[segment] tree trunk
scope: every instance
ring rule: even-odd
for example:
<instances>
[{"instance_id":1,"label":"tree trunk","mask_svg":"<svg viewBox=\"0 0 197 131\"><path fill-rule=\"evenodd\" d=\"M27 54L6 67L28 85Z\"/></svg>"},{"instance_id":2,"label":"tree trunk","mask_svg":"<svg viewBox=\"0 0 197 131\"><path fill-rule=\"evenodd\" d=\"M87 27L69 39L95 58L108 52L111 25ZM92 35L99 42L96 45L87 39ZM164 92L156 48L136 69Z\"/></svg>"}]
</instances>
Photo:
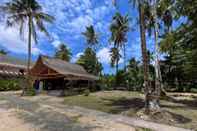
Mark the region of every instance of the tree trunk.
<instances>
[{"instance_id":1,"label":"tree trunk","mask_svg":"<svg viewBox=\"0 0 197 131\"><path fill-rule=\"evenodd\" d=\"M124 56L124 70L126 73L126 46L127 45L123 44L123 48Z\"/></svg>"},{"instance_id":2,"label":"tree trunk","mask_svg":"<svg viewBox=\"0 0 197 131\"><path fill-rule=\"evenodd\" d=\"M116 71L115 84L114 90L118 89L116 88L118 85L118 60L116 60Z\"/></svg>"},{"instance_id":3,"label":"tree trunk","mask_svg":"<svg viewBox=\"0 0 197 131\"><path fill-rule=\"evenodd\" d=\"M31 41L32 27L32 20L31 16L29 16L28 21L28 29L29 27L28 32L28 53L27 68L27 81L25 82L27 82L25 86L23 88L22 96L25 95L25 92L27 88L30 88L27 86L31 86L29 85L30 83L29 84L30 80L30 71L31 57Z\"/></svg>"},{"instance_id":4,"label":"tree trunk","mask_svg":"<svg viewBox=\"0 0 197 131\"><path fill-rule=\"evenodd\" d=\"M142 57L143 63L144 78L145 98L145 108L146 112L149 112L150 108L150 94L151 92L149 84L149 76L148 61L147 53L146 40L145 22L144 15L144 8L142 4L140 2L139 4L139 14L140 28L141 44Z\"/></svg>"}]
</instances>

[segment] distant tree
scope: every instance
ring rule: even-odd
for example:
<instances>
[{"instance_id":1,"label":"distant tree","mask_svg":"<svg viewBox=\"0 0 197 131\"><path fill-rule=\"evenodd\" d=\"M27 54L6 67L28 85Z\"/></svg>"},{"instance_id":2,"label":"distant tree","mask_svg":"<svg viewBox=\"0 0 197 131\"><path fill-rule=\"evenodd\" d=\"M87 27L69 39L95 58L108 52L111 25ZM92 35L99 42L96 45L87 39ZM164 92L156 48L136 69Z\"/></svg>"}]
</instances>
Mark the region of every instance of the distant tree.
<instances>
[{"instance_id":1,"label":"distant tree","mask_svg":"<svg viewBox=\"0 0 197 131\"><path fill-rule=\"evenodd\" d=\"M84 67L84 70L85 68L87 72L95 75L101 75L102 71L103 68L101 63L99 62L97 56L96 58L96 54L91 48L87 48L84 53L84 54L80 56L76 63Z\"/></svg>"},{"instance_id":2,"label":"distant tree","mask_svg":"<svg viewBox=\"0 0 197 131\"><path fill-rule=\"evenodd\" d=\"M88 46L91 47L91 48L96 46L97 43L98 45L98 35L95 30L93 25L88 26L86 27L86 31L81 33L83 34L81 35L85 36Z\"/></svg>"},{"instance_id":3,"label":"distant tree","mask_svg":"<svg viewBox=\"0 0 197 131\"><path fill-rule=\"evenodd\" d=\"M55 58L62 59L60 60L70 61L72 54L70 50L69 50L65 44L61 44L57 50L56 50L55 54Z\"/></svg>"},{"instance_id":4,"label":"distant tree","mask_svg":"<svg viewBox=\"0 0 197 131\"><path fill-rule=\"evenodd\" d=\"M140 62L135 60L135 58L131 58L129 61L129 64L127 66L127 78L128 82L127 82L129 86L129 90L140 90L143 84L143 69L141 65L140 66Z\"/></svg>"},{"instance_id":5,"label":"distant tree","mask_svg":"<svg viewBox=\"0 0 197 131\"><path fill-rule=\"evenodd\" d=\"M2 49L0 50L0 54L5 55L7 55L8 52Z\"/></svg>"}]
</instances>

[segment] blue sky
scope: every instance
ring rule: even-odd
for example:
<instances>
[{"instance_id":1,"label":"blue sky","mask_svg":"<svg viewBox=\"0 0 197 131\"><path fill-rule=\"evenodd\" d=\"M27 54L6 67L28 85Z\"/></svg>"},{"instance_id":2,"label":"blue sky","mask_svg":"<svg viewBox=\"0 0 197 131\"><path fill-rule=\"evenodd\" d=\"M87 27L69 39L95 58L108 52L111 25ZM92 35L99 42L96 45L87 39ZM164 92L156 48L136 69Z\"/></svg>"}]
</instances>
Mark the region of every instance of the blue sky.
<instances>
[{"instance_id":1,"label":"blue sky","mask_svg":"<svg viewBox=\"0 0 197 131\"><path fill-rule=\"evenodd\" d=\"M110 45L108 41L109 37L110 37L109 26L113 16L117 10L119 11L124 15L128 13L131 19L130 26L133 30L128 33L128 41L126 45L127 59L129 59L132 57L141 58L140 42L139 31L139 27L137 24L137 11L132 7L134 6L129 5L127 0L120 0L117 5L118 5L117 9L113 5L111 0L37 0L43 7L43 11L52 15L56 18L55 23L48 25L46 25L49 32L53 39L54 40L50 40L41 33L39 33L39 41L37 45L33 44L32 47L32 57L35 61L39 54L53 56L56 49L60 43L65 43L71 50L73 55L72 62L75 62L85 49L87 47L85 38L80 33L85 31L85 27L89 25L94 25L95 28L99 35L99 45L97 49L97 56L102 63L104 68L104 73L113 73L114 69L110 67L110 57L109 53ZM18 27L12 28L5 28L5 22L2 18L0 21L0 49L4 49L8 51L10 55L24 59L26 58L27 50L27 43L25 38L22 40L18 34ZM148 49L153 50L154 44L151 38L147 38L147 43ZM1 4L6 2L10 0L1 0L0 4ZM121 60L119 65L123 65L123 60Z\"/></svg>"}]
</instances>

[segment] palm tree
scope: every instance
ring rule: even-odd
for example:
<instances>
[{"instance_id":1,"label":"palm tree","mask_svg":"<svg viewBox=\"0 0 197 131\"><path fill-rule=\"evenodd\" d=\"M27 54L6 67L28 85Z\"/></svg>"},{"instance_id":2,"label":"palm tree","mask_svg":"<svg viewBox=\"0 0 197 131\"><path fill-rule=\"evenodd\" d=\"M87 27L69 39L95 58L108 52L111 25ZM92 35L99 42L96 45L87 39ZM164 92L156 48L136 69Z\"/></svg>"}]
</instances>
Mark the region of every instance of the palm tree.
<instances>
[{"instance_id":1,"label":"palm tree","mask_svg":"<svg viewBox=\"0 0 197 131\"><path fill-rule=\"evenodd\" d=\"M72 54L65 44L61 43L63 44L60 44L59 48L56 52L55 54L55 58L62 59L60 60L70 61Z\"/></svg>"},{"instance_id":2,"label":"palm tree","mask_svg":"<svg viewBox=\"0 0 197 131\"><path fill-rule=\"evenodd\" d=\"M92 47L96 45L97 43L98 45L98 35L95 30L93 25L88 26L86 27L86 31L81 33L83 34L81 35L84 35L86 39L88 46Z\"/></svg>"},{"instance_id":3,"label":"palm tree","mask_svg":"<svg viewBox=\"0 0 197 131\"><path fill-rule=\"evenodd\" d=\"M39 31L44 32L48 37L49 35L44 25L44 22L51 23L54 21L54 17L51 16L43 12L42 13L42 8L36 0L13 0L11 1L4 4L6 5L1 6L1 10L8 14L7 21L7 25L10 27L19 25L20 26L20 30L19 31L21 36L25 35L24 34L25 27L28 27L28 53L27 72L27 76L29 80L30 74L29 75L31 60L31 54L32 36L35 43L37 43L37 34L36 30L38 29ZM23 93L24 95L24 90Z\"/></svg>"},{"instance_id":4,"label":"palm tree","mask_svg":"<svg viewBox=\"0 0 197 131\"><path fill-rule=\"evenodd\" d=\"M110 41L113 42L114 46L116 46L118 48L123 48L124 56L124 66L126 69L126 52L125 45L126 47L125 43L127 42L127 36L126 38L127 33L129 30L129 20L128 15L124 16L123 17L120 13L116 13L114 17L113 18L112 24L110 26L111 36Z\"/></svg>"},{"instance_id":5,"label":"palm tree","mask_svg":"<svg viewBox=\"0 0 197 131\"><path fill-rule=\"evenodd\" d=\"M144 5L146 1L147 0L130 0L131 3L136 7L137 7L139 14L139 22L140 28L141 44L142 57L143 65L144 79L145 95L145 108L146 112L149 112L151 107L150 104L151 104L150 95L151 97L149 82L149 71L148 64L149 66L148 61L147 50L146 39L146 35L145 18L145 5Z\"/></svg>"},{"instance_id":6,"label":"palm tree","mask_svg":"<svg viewBox=\"0 0 197 131\"><path fill-rule=\"evenodd\" d=\"M158 2L159 1L153 0L152 0L146 3L145 14L146 27L150 35L154 32L155 53L155 88L156 86L155 91L154 91L157 96L155 102L155 107L159 108L159 97L161 93L161 92L165 94L165 91L163 87L162 80L161 72L159 62L159 43L158 39L159 35L159 29L160 25L159 21L163 21L165 27L167 28L166 31L169 31L172 24L172 17L171 13L168 8L171 4L166 1L162 0Z\"/></svg>"}]
</instances>

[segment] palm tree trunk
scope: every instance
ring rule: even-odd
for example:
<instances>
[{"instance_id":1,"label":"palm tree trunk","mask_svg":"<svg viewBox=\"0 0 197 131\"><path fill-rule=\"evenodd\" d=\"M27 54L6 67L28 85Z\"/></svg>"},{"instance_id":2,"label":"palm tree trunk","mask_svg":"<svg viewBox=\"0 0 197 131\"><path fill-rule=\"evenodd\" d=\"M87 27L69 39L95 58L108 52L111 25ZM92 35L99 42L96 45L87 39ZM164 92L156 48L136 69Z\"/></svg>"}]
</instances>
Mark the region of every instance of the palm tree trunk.
<instances>
[{"instance_id":1,"label":"palm tree trunk","mask_svg":"<svg viewBox=\"0 0 197 131\"><path fill-rule=\"evenodd\" d=\"M27 78L25 86L23 88L22 96L25 95L25 92L27 89L29 85L30 87L29 83L30 85L29 81L30 83L30 71L31 57L31 40L32 26L32 20L31 16L29 16L28 23L28 53L27 68Z\"/></svg>"},{"instance_id":2,"label":"palm tree trunk","mask_svg":"<svg viewBox=\"0 0 197 131\"><path fill-rule=\"evenodd\" d=\"M126 71L126 48L125 44L123 44L123 48L124 56L124 71Z\"/></svg>"},{"instance_id":3,"label":"palm tree trunk","mask_svg":"<svg viewBox=\"0 0 197 131\"><path fill-rule=\"evenodd\" d=\"M118 87L118 59L116 62L116 78L115 79L116 83L115 81L116 84L114 88L116 90L117 85Z\"/></svg>"},{"instance_id":4,"label":"palm tree trunk","mask_svg":"<svg viewBox=\"0 0 197 131\"><path fill-rule=\"evenodd\" d=\"M28 58L27 71L27 75L29 79L30 76L30 72L31 58L31 40L32 26L32 20L30 15L29 17L29 22L28 27L29 25L28 39Z\"/></svg>"},{"instance_id":5,"label":"palm tree trunk","mask_svg":"<svg viewBox=\"0 0 197 131\"><path fill-rule=\"evenodd\" d=\"M149 82L148 77L149 79L148 74L149 71L148 66L147 51L146 42L145 27L144 11L143 7L141 3L139 3L139 13L140 27L141 43L141 47L142 55L143 63L144 79L145 95L145 110L147 111L151 110L149 109L150 107L150 91Z\"/></svg>"}]
</instances>

